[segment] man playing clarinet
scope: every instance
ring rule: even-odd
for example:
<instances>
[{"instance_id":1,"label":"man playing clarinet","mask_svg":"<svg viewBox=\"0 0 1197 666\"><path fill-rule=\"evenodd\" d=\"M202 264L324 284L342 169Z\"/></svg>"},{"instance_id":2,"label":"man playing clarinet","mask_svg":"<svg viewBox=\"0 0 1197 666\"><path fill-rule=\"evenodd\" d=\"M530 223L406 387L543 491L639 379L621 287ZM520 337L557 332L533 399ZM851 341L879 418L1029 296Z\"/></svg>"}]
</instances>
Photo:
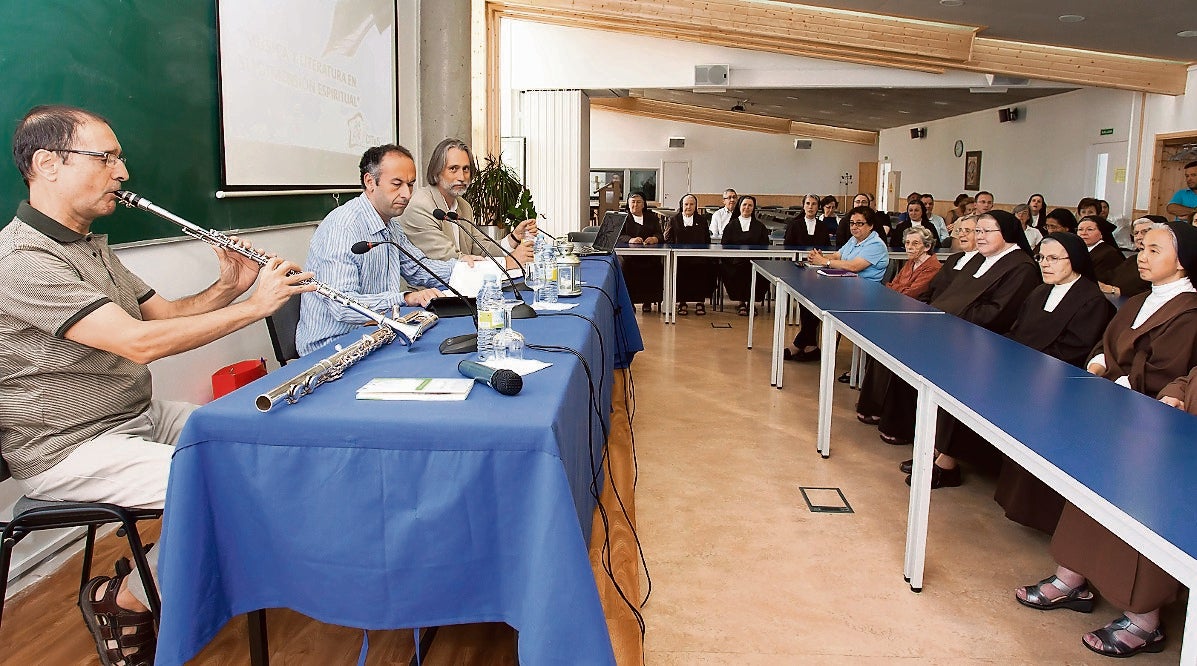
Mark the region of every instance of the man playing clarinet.
<instances>
[{"instance_id":1,"label":"man playing clarinet","mask_svg":"<svg viewBox=\"0 0 1197 666\"><path fill-rule=\"evenodd\" d=\"M164 505L172 447L194 405L152 399L149 362L202 346L272 314L294 295L316 288L300 283L312 277L294 264L273 257L264 266L231 250L216 248L220 274L211 286L195 295L171 301L161 296L123 266L102 235L90 233L92 221L115 211L116 192L129 177L120 144L108 123L96 114L68 106L37 106L27 113L13 135L13 158L30 192L11 222L0 231L0 453L30 498L110 503L137 508L160 508ZM96 577L85 586L79 602L104 663L152 663L155 630L139 575L126 577ZM257 281L259 286L247 300L233 303Z\"/></svg>"}]
</instances>

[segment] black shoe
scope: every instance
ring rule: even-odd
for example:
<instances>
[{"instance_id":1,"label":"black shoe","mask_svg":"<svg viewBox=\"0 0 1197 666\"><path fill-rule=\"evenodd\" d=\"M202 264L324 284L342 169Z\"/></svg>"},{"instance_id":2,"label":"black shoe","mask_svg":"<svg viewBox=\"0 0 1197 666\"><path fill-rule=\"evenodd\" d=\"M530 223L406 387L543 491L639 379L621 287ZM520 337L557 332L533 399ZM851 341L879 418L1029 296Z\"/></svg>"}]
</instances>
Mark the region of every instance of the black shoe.
<instances>
[{"instance_id":1,"label":"black shoe","mask_svg":"<svg viewBox=\"0 0 1197 666\"><path fill-rule=\"evenodd\" d=\"M962 474L959 466L949 469L942 468L934 464L932 474L931 485L931 489L935 489L947 487L957 487L962 485ZM911 474L906 477L906 485L911 485Z\"/></svg>"},{"instance_id":2,"label":"black shoe","mask_svg":"<svg viewBox=\"0 0 1197 666\"><path fill-rule=\"evenodd\" d=\"M913 464L913 460L907 460L899 464L899 470L903 473L910 475L912 472Z\"/></svg>"},{"instance_id":3,"label":"black shoe","mask_svg":"<svg viewBox=\"0 0 1197 666\"><path fill-rule=\"evenodd\" d=\"M821 352L819 348L816 348L808 351L802 350L793 355L793 360L801 362L811 362L820 360L821 356Z\"/></svg>"},{"instance_id":4,"label":"black shoe","mask_svg":"<svg viewBox=\"0 0 1197 666\"><path fill-rule=\"evenodd\" d=\"M845 372L838 377L837 380L840 383L850 383L850 372Z\"/></svg>"}]
</instances>

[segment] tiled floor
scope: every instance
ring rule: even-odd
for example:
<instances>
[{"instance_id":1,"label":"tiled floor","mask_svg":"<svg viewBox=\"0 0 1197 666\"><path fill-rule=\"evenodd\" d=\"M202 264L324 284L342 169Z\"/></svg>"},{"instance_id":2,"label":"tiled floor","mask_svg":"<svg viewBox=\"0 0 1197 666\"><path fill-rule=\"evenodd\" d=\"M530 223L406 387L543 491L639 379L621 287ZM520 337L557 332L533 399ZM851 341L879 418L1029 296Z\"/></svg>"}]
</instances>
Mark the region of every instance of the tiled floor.
<instances>
[{"instance_id":1,"label":"tiled floor","mask_svg":"<svg viewBox=\"0 0 1197 666\"><path fill-rule=\"evenodd\" d=\"M747 320L732 312L678 318L678 325L664 325L657 313L639 315L646 348L633 364L637 409L634 423L639 465L638 519L652 579L652 597L645 608L647 664L759 664L892 663L903 659L923 663L1109 663L1081 646L1080 635L1118 616L1106 603L1088 616L1069 611L1041 612L1021 607L1013 600L1012 588L1041 579L1053 570L1046 536L1006 520L992 497L994 480L971 473L963 487L933 491L924 592L913 594L901 577L908 490L897 467L912 451L880 442L876 430L854 420L855 391L836 383L832 457L824 461L815 451L818 364L787 363L784 390L768 385L770 313L757 319L756 349L745 349ZM850 514L810 514L798 486L841 487L855 512ZM1166 610L1166 625L1173 640L1165 654L1137 656L1135 663L1177 663L1184 608L1179 603ZM840 369L847 367L847 344L839 352ZM712 329L711 322L733 324L731 329Z\"/></svg>"}]
</instances>

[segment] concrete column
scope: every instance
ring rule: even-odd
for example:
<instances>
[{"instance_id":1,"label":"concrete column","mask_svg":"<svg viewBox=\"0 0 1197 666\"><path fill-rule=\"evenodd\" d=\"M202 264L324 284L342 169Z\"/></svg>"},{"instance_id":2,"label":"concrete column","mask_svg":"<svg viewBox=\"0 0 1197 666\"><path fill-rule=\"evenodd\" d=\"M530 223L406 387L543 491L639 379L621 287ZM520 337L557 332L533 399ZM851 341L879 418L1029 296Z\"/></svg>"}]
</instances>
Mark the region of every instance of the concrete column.
<instances>
[{"instance_id":1,"label":"concrete column","mask_svg":"<svg viewBox=\"0 0 1197 666\"><path fill-rule=\"evenodd\" d=\"M423 173L433 149L445 137L459 138L469 143L471 131L471 0L421 0L420 5L420 144L419 184L424 185ZM478 148L471 146L477 154Z\"/></svg>"}]
</instances>

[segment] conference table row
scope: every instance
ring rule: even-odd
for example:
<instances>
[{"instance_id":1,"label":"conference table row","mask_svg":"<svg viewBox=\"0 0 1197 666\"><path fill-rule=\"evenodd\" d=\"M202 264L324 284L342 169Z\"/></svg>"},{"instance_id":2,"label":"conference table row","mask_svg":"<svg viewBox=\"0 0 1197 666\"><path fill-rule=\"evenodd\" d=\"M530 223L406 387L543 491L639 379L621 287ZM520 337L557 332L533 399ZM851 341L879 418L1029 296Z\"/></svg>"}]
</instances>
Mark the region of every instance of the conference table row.
<instances>
[{"instance_id":1,"label":"conference table row","mask_svg":"<svg viewBox=\"0 0 1197 666\"><path fill-rule=\"evenodd\" d=\"M466 356L442 356L437 347L444 338L474 330L469 317L440 320L409 348L395 343L381 348L294 404L282 404L262 414L255 407L255 397L289 380L333 353L331 344L197 410L188 421L173 457L161 543L160 578L163 606L156 664L170 666L192 659L232 617L269 608L289 608L323 622L363 629L397 629L481 622L506 622L518 631L518 659L525 664L612 664L614 657L587 550L591 522L603 476L601 462L610 421L612 376L644 348L621 274L610 256L586 258L580 270L584 286L574 309L515 322L529 345L558 346L560 352L527 348L524 356L553 364L526 376L520 394L506 397L478 383L464 402L357 401L356 390L376 377L460 377L455 365ZM267 661L264 642L250 650L254 664ZM344 347L362 338L358 331L335 341Z\"/></svg>"},{"instance_id":2,"label":"conference table row","mask_svg":"<svg viewBox=\"0 0 1197 666\"><path fill-rule=\"evenodd\" d=\"M754 261L754 270L775 285L777 297L772 340L772 383L781 389L786 315L791 298L817 315L822 322L818 420L816 448L823 458L829 458L836 339L840 334L918 390L914 455L903 574L913 590L922 591L937 413L941 408L978 433L1016 463L1028 470L1190 589L1197 583L1197 521L1193 520L1192 503L1197 494L1197 418L1145 396L867 280L825 276L791 261ZM1190 595L1180 663L1197 665L1197 597ZM748 347L752 347L752 330L749 326Z\"/></svg>"},{"instance_id":3,"label":"conference table row","mask_svg":"<svg viewBox=\"0 0 1197 666\"><path fill-rule=\"evenodd\" d=\"M673 294L677 294L678 260L685 257L796 260L805 259L811 250L818 249L825 252L836 251L831 247L795 246L777 244L767 245L674 244L668 243L653 245L629 245L621 242L615 249L616 254L623 256L657 256L662 258L664 266L663 279L663 298L661 309L666 324L676 324L677 318L676 304ZM904 260L907 256L905 251L890 250L890 260ZM949 256L949 252L939 252L938 256L942 259Z\"/></svg>"}]
</instances>

